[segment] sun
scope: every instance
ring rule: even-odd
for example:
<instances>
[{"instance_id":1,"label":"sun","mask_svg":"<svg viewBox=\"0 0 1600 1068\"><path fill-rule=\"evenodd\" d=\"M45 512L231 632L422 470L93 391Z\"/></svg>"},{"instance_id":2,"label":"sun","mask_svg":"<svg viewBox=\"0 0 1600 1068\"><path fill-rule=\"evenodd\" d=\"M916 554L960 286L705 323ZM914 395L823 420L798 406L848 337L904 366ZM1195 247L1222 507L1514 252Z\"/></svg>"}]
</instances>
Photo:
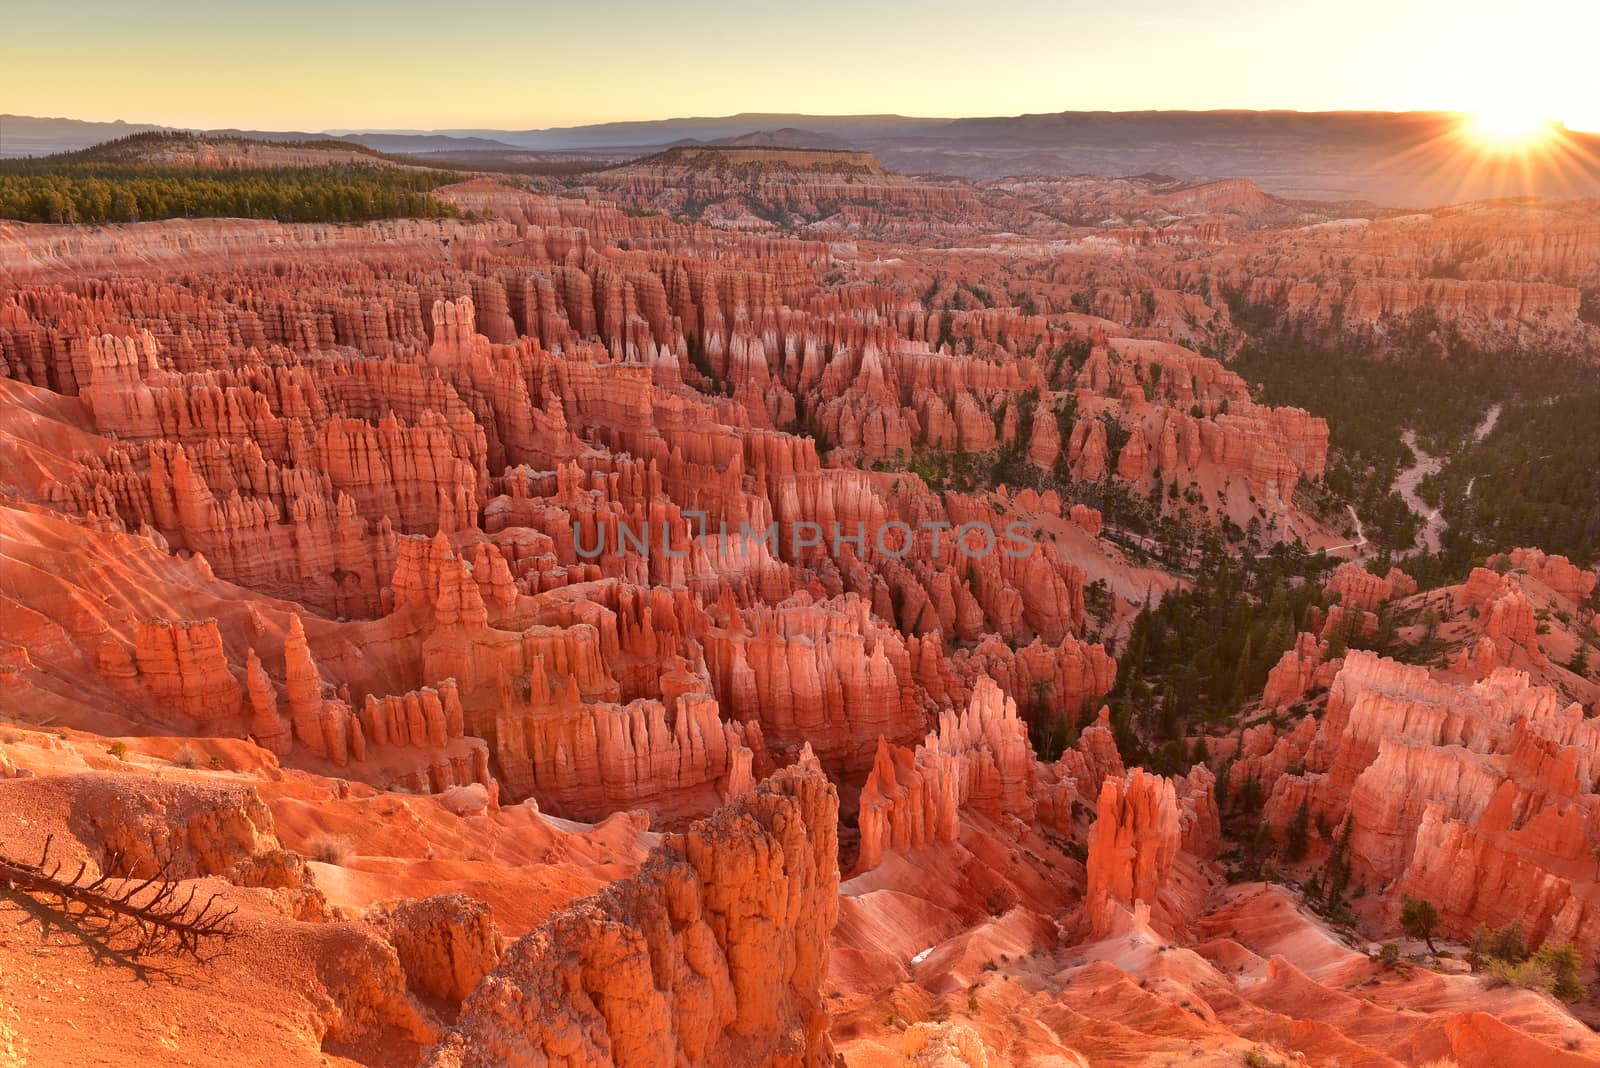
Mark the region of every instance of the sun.
<instances>
[{"instance_id":1,"label":"sun","mask_svg":"<svg viewBox=\"0 0 1600 1068\"><path fill-rule=\"evenodd\" d=\"M1514 149L1531 147L1549 136L1553 128L1552 120L1532 109L1516 107L1498 107L1481 111L1472 116L1469 123L1469 130L1473 137L1487 148Z\"/></svg>"}]
</instances>

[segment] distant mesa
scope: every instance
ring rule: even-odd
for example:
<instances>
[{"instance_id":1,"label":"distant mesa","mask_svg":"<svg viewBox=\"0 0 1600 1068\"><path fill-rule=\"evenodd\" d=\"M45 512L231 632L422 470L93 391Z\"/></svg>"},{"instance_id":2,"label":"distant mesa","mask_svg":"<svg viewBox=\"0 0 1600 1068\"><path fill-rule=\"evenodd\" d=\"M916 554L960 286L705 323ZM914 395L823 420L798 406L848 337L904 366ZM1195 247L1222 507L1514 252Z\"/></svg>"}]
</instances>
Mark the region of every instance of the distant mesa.
<instances>
[{"instance_id":1,"label":"distant mesa","mask_svg":"<svg viewBox=\"0 0 1600 1068\"><path fill-rule=\"evenodd\" d=\"M390 166L398 164L375 150L358 144L323 138L300 141L268 141L237 135L152 130L135 133L53 158L72 163L109 163L129 165L239 169L322 166L357 163Z\"/></svg>"},{"instance_id":2,"label":"distant mesa","mask_svg":"<svg viewBox=\"0 0 1600 1068\"><path fill-rule=\"evenodd\" d=\"M709 172L737 170L748 172L851 174L865 176L882 176L887 173L880 162L869 152L838 148L795 145L763 144L754 139L764 135L753 134L738 143L673 147L660 153L637 160L613 174L628 170L683 170Z\"/></svg>"},{"instance_id":3,"label":"distant mesa","mask_svg":"<svg viewBox=\"0 0 1600 1068\"><path fill-rule=\"evenodd\" d=\"M847 149L853 147L846 139L830 134L804 129L787 127L774 130L757 130L741 135L713 140L709 144L733 147L816 148Z\"/></svg>"}]
</instances>

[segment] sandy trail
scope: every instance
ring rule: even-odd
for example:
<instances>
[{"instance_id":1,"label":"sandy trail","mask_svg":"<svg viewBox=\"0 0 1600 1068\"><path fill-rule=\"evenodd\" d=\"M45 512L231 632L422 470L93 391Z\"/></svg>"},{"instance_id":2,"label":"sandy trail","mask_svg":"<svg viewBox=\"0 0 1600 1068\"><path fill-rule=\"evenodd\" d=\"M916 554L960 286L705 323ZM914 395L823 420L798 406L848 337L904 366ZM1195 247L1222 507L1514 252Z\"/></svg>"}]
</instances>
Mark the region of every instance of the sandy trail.
<instances>
[{"instance_id":1,"label":"sandy trail","mask_svg":"<svg viewBox=\"0 0 1600 1068\"><path fill-rule=\"evenodd\" d=\"M1416 457L1414 463L1397 474L1393 487L1414 514L1423 519L1424 526L1418 535L1418 543L1408 550L1408 554L1416 551L1419 547L1435 553L1439 551L1443 536L1449 525L1439 508L1430 508L1417 492L1422 479L1442 471L1447 459L1431 455L1421 448L1413 430L1407 428L1401 439ZM1497 403L1491 405L1473 432L1473 442L1480 442L1491 432L1498 421L1502 406ZM1472 492L1469 483L1468 496Z\"/></svg>"}]
</instances>

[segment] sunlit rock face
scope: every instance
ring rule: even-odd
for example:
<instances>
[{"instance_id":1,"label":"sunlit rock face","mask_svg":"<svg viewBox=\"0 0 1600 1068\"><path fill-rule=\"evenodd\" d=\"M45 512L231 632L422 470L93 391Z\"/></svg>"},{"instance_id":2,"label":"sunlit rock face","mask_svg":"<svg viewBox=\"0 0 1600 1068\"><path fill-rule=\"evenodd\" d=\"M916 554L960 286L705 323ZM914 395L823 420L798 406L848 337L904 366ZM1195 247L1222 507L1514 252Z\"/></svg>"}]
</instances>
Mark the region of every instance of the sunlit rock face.
<instances>
[{"instance_id":1,"label":"sunlit rock face","mask_svg":"<svg viewBox=\"0 0 1600 1068\"><path fill-rule=\"evenodd\" d=\"M813 760L803 760L658 848L636 875L558 913L511 947L463 1008L460 1022L422 1062L442 1067L563 1061L575 1065L711 1063L715 1062L829 1067L834 1061L822 991L826 943L837 913L836 793Z\"/></svg>"}]
</instances>

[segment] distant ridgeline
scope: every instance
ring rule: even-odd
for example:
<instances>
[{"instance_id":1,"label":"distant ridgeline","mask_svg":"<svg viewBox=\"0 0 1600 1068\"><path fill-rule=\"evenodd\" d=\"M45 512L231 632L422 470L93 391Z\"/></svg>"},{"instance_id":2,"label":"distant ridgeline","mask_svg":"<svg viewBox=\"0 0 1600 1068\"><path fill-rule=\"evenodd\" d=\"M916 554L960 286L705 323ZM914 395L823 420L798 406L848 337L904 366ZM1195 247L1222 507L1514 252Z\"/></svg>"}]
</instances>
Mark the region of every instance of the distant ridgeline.
<instances>
[{"instance_id":1,"label":"distant ridgeline","mask_svg":"<svg viewBox=\"0 0 1600 1068\"><path fill-rule=\"evenodd\" d=\"M0 218L52 223L110 223L185 217L230 217L272 219L288 222L351 222L394 217L438 217L459 215L457 207L432 195L434 188L463 180L456 172L419 167L355 145L336 141L274 142L205 137L184 133L151 132L132 135L79 151L37 158L0 161Z\"/></svg>"}]
</instances>

